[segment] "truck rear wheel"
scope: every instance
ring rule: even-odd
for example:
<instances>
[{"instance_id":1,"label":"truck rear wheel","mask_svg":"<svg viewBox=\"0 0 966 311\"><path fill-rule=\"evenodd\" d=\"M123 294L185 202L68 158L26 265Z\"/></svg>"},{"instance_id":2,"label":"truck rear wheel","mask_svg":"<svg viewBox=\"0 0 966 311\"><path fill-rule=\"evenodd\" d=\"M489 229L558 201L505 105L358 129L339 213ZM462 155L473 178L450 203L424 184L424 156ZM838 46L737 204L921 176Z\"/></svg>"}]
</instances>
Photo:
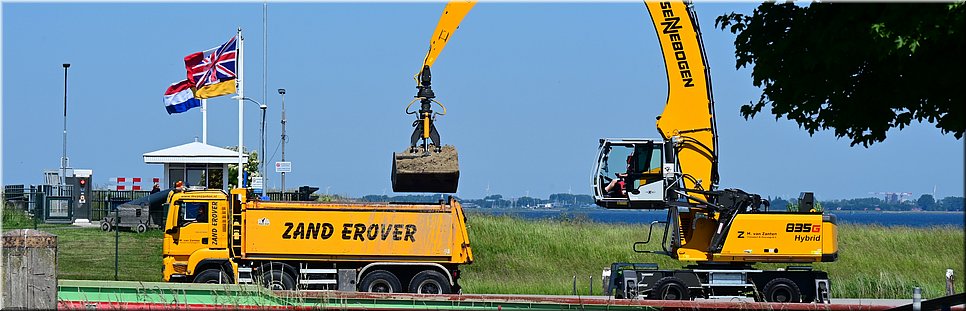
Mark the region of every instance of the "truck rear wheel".
<instances>
[{"instance_id":1,"label":"truck rear wheel","mask_svg":"<svg viewBox=\"0 0 966 311\"><path fill-rule=\"evenodd\" d=\"M690 300L689 291L681 279L674 277L665 277L658 280L653 287L653 288L649 295L649 299L668 300Z\"/></svg>"},{"instance_id":2,"label":"truck rear wheel","mask_svg":"<svg viewBox=\"0 0 966 311\"><path fill-rule=\"evenodd\" d=\"M792 280L785 278L776 278L767 283L764 288L764 297L765 301L770 302L788 303L793 302L801 302L801 292L799 288Z\"/></svg>"},{"instance_id":3,"label":"truck rear wheel","mask_svg":"<svg viewBox=\"0 0 966 311\"><path fill-rule=\"evenodd\" d=\"M296 288L295 279L287 272L281 269L272 269L263 272L261 280L262 284L267 288L271 290L293 290Z\"/></svg>"},{"instance_id":4,"label":"truck rear wheel","mask_svg":"<svg viewBox=\"0 0 966 311\"><path fill-rule=\"evenodd\" d=\"M360 281L360 290L367 292L395 293L402 292L402 287L398 278L390 272L385 270L377 270L369 273Z\"/></svg>"},{"instance_id":5,"label":"truck rear wheel","mask_svg":"<svg viewBox=\"0 0 966 311\"><path fill-rule=\"evenodd\" d=\"M451 289L448 280L442 273L434 270L425 270L415 275L410 283L409 288L409 293L428 294L451 294Z\"/></svg>"},{"instance_id":6,"label":"truck rear wheel","mask_svg":"<svg viewBox=\"0 0 966 311\"><path fill-rule=\"evenodd\" d=\"M223 284L230 283L229 276L223 271L219 269L208 269L203 271L196 276L193 281L195 283Z\"/></svg>"}]
</instances>

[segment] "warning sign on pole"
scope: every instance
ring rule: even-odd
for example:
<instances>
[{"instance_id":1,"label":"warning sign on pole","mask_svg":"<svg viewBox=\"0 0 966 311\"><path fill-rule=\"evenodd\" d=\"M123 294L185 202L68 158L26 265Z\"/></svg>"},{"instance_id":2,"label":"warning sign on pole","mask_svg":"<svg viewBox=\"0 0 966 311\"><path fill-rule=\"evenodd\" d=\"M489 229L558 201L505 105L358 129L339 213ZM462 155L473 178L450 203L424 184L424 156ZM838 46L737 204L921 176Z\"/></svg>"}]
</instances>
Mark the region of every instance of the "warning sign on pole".
<instances>
[{"instance_id":1,"label":"warning sign on pole","mask_svg":"<svg viewBox=\"0 0 966 311\"><path fill-rule=\"evenodd\" d=\"M264 183L263 181L263 177L259 176L257 176L253 178L252 179L251 187L255 193L260 194L262 193Z\"/></svg>"},{"instance_id":2,"label":"warning sign on pole","mask_svg":"<svg viewBox=\"0 0 966 311\"><path fill-rule=\"evenodd\" d=\"M277 162L276 161L275 166L276 173L290 173L292 170L292 163L290 162Z\"/></svg>"}]
</instances>

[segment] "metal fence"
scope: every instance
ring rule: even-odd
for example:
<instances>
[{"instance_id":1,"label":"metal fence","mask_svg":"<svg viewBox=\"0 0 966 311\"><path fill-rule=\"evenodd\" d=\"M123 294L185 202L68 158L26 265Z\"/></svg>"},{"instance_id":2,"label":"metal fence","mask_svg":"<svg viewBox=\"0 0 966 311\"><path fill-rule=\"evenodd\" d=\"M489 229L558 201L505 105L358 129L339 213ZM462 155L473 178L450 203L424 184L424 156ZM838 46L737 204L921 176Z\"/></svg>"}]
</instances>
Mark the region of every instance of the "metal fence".
<instances>
[{"instance_id":1,"label":"metal fence","mask_svg":"<svg viewBox=\"0 0 966 311\"><path fill-rule=\"evenodd\" d=\"M4 207L22 211L31 217L37 218L39 222L71 222L73 215L72 211L76 202L72 199L73 187L69 185L5 185L3 191ZM115 208L121 204L148 196L151 191L92 190L90 195L87 199L90 210L89 219L93 222L99 221L110 214ZM265 193L271 201L297 201L300 197L300 192L290 192L270 191Z\"/></svg>"},{"instance_id":2,"label":"metal fence","mask_svg":"<svg viewBox=\"0 0 966 311\"><path fill-rule=\"evenodd\" d=\"M118 205L150 195L150 191L129 191L107 190L93 190L90 199L90 219L92 222L101 220L115 209Z\"/></svg>"},{"instance_id":3,"label":"metal fence","mask_svg":"<svg viewBox=\"0 0 966 311\"><path fill-rule=\"evenodd\" d=\"M3 191L3 199L6 207L24 210L28 210L29 198L28 193L29 192L25 191L24 185L5 185ZM29 190L32 192L32 189Z\"/></svg>"},{"instance_id":4,"label":"metal fence","mask_svg":"<svg viewBox=\"0 0 966 311\"><path fill-rule=\"evenodd\" d=\"M37 225L44 222L43 218L44 216L48 200L47 193L51 192L49 187L37 186L11 185L5 185L3 196L4 210L3 219L4 229L23 229L30 228L37 229Z\"/></svg>"},{"instance_id":5,"label":"metal fence","mask_svg":"<svg viewBox=\"0 0 966 311\"><path fill-rule=\"evenodd\" d=\"M265 193L271 201L294 201L298 200L299 196L298 192L267 192Z\"/></svg>"}]
</instances>

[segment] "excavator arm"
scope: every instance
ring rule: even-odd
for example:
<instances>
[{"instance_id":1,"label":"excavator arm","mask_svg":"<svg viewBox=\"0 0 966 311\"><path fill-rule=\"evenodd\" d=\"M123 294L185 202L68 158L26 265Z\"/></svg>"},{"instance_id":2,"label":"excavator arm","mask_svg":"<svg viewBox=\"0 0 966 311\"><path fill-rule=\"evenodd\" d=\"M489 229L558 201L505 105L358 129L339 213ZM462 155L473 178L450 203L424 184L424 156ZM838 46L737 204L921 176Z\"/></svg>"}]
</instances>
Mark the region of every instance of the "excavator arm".
<instances>
[{"instance_id":1,"label":"excavator arm","mask_svg":"<svg viewBox=\"0 0 966 311\"><path fill-rule=\"evenodd\" d=\"M439 133L435 125L435 116L446 114L446 108L436 100L431 85L431 68L434 63L464 18L475 4L474 1L451 1L445 8L430 41L430 46L419 71L414 77L417 83L417 94L406 108L406 114L416 114L416 120L411 124L414 128L407 152L393 153L393 162L391 178L394 192L422 192L453 193L457 192L459 175L458 158L455 147L442 145ZM433 112L433 102L442 107L442 112ZM419 110L409 110L418 100ZM428 144L431 139L432 145Z\"/></svg>"},{"instance_id":2,"label":"excavator arm","mask_svg":"<svg viewBox=\"0 0 966 311\"><path fill-rule=\"evenodd\" d=\"M475 4L475 0L471 1L452 1L447 4L434 31L430 41L430 47L418 72L414 77L417 83L417 94L406 110L410 114L418 114L418 120L412 124L415 128L411 140L411 153L418 153L417 144L421 139L424 152L430 152L426 141L431 139L436 147L436 153L440 152L442 147L439 136L434 124L435 115L445 115L445 107L437 101L431 87L431 68L445 46L464 18ZM409 108L416 101L420 101L420 111L409 112ZM442 113L432 111L432 102L436 103L443 109Z\"/></svg>"},{"instance_id":3,"label":"excavator arm","mask_svg":"<svg viewBox=\"0 0 966 311\"><path fill-rule=\"evenodd\" d=\"M449 2L445 8L438 24L431 38L429 49L421 67L420 72L427 67L431 67L445 46L464 18L476 3L475 1L455 1Z\"/></svg>"}]
</instances>

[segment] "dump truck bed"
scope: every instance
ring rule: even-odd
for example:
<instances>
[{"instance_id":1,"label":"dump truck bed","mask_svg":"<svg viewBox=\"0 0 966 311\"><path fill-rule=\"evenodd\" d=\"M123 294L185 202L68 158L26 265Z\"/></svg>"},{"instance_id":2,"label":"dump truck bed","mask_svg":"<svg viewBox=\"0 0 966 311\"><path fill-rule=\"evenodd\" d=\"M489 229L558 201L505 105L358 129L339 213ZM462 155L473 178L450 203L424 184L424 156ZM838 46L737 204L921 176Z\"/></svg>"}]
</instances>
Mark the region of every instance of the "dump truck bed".
<instances>
[{"instance_id":1,"label":"dump truck bed","mask_svg":"<svg viewBox=\"0 0 966 311\"><path fill-rule=\"evenodd\" d=\"M306 259L340 261L406 261L462 264L472 262L472 257L462 209L457 201L450 198L450 202L432 203L329 203L307 202L246 202L242 212L245 229L242 241L242 256L248 259Z\"/></svg>"}]
</instances>

